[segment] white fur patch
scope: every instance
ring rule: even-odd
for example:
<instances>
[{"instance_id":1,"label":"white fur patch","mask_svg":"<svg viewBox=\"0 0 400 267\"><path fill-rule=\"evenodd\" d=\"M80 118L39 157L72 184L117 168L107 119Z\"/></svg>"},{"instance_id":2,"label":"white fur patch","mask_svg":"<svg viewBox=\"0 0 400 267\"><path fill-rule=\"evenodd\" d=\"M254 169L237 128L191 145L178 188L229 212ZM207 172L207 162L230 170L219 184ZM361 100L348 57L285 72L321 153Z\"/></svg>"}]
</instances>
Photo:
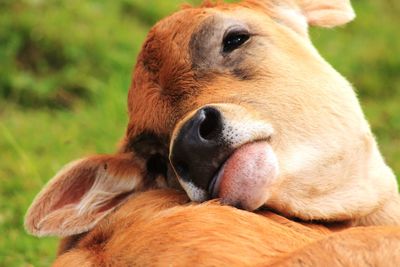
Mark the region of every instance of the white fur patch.
<instances>
[{"instance_id":1,"label":"white fur patch","mask_svg":"<svg viewBox=\"0 0 400 267\"><path fill-rule=\"evenodd\" d=\"M180 183L183 188L187 193L189 197L192 201L201 202L205 201L208 199L208 195L206 191L201 189L192 183L190 182L186 182L181 179L178 179Z\"/></svg>"},{"instance_id":2,"label":"white fur patch","mask_svg":"<svg viewBox=\"0 0 400 267\"><path fill-rule=\"evenodd\" d=\"M266 139L269 139L273 133L273 129L271 125L262 121L252 120L247 119L242 121L232 120L224 120L224 123L222 137L226 144L237 148L249 142Z\"/></svg>"},{"instance_id":3,"label":"white fur patch","mask_svg":"<svg viewBox=\"0 0 400 267\"><path fill-rule=\"evenodd\" d=\"M259 120L251 113L243 107L238 105L228 104L213 104L210 106L213 106L220 111L223 115L223 122L222 139L227 145L231 145L233 148L237 148L247 143L257 141L270 139L274 132L272 125L261 120Z\"/></svg>"}]
</instances>

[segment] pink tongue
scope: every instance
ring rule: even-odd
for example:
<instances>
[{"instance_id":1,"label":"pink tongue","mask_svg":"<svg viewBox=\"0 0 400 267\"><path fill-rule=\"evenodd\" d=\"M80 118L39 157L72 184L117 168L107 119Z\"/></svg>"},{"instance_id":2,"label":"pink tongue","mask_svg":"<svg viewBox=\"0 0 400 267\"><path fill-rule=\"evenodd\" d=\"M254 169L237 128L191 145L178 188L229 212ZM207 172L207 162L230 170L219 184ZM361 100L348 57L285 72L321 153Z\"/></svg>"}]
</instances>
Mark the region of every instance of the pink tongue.
<instances>
[{"instance_id":1,"label":"pink tongue","mask_svg":"<svg viewBox=\"0 0 400 267\"><path fill-rule=\"evenodd\" d=\"M270 145L266 142L258 142L247 144L239 148L226 162L220 171L218 179L216 182L214 192L221 200L225 204L237 206L247 210L254 210L264 204L269 197L268 188L276 178L278 171L278 164L274 153Z\"/></svg>"}]
</instances>

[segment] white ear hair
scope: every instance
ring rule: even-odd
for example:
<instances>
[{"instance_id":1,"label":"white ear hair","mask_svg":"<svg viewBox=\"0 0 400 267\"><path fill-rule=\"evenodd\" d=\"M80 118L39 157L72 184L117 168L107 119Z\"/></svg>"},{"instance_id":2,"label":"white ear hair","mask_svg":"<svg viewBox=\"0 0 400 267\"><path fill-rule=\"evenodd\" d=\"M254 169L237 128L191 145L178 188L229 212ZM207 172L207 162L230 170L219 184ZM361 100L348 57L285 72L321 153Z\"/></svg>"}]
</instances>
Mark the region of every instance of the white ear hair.
<instances>
[{"instance_id":1,"label":"white ear hair","mask_svg":"<svg viewBox=\"0 0 400 267\"><path fill-rule=\"evenodd\" d=\"M143 189L144 183L144 172L145 168L144 163L136 159L132 152L113 155L103 155L90 157L73 162L64 167L42 190L33 202L27 213L25 220L25 226L28 232L34 235L41 236L48 235L67 236L84 232L89 230L95 226L101 219L112 211L118 206L130 195L136 191Z\"/></svg>"},{"instance_id":2,"label":"white ear hair","mask_svg":"<svg viewBox=\"0 0 400 267\"><path fill-rule=\"evenodd\" d=\"M273 18L291 28L302 35L307 36L308 34L308 26L333 27L345 24L349 22L355 18L355 14L353 9L349 0L271 0L247 0L244 2L252 5L263 6Z\"/></svg>"},{"instance_id":3,"label":"white ear hair","mask_svg":"<svg viewBox=\"0 0 400 267\"><path fill-rule=\"evenodd\" d=\"M355 13L353 9L349 0L297 0L298 3L306 18L309 25L324 27L333 27L346 24L351 21L355 18Z\"/></svg>"}]
</instances>

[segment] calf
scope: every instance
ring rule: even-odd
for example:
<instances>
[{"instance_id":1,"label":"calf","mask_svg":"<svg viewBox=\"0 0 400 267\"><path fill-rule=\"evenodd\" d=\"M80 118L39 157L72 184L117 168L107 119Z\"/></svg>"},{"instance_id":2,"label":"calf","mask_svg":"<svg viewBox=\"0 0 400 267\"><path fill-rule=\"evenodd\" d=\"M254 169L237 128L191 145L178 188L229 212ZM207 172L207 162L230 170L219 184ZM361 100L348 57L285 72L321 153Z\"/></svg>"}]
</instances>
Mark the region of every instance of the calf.
<instances>
[{"instance_id":1,"label":"calf","mask_svg":"<svg viewBox=\"0 0 400 267\"><path fill-rule=\"evenodd\" d=\"M90 232L67 238L62 241L59 251L59 256L54 263L54 267L73 266L188 266L348 266L368 266L397 267L400 260L400 227L358 227L336 233L343 225L333 225L329 228L317 225L296 223L273 213L265 211L254 214L227 206L222 206L214 201L198 205L189 204L187 195L171 190L157 190L138 194L131 198L122 206L104 219Z\"/></svg>"},{"instance_id":2,"label":"calf","mask_svg":"<svg viewBox=\"0 0 400 267\"><path fill-rule=\"evenodd\" d=\"M129 121L126 133L116 154L93 156L73 162L60 171L39 194L28 212L25 223L27 230L37 236L47 235L70 236L84 233L110 220L104 218L136 192L156 188L168 187L184 190L192 201L201 202L217 197L222 203L252 211L264 206L288 218L296 218L304 221L341 222L349 226L400 225L400 199L395 175L384 162L351 85L323 59L312 45L308 35L308 26L334 27L351 21L355 16L348 0L325 1L285 0L280 1L245 0L235 4L214 4L207 2L198 8L188 7L157 23L150 32L139 55L128 99ZM101 230L119 228L118 224L109 227L99 226ZM135 236L125 235L123 236L136 243ZM195 205L187 208L197 211Z\"/></svg>"}]
</instances>

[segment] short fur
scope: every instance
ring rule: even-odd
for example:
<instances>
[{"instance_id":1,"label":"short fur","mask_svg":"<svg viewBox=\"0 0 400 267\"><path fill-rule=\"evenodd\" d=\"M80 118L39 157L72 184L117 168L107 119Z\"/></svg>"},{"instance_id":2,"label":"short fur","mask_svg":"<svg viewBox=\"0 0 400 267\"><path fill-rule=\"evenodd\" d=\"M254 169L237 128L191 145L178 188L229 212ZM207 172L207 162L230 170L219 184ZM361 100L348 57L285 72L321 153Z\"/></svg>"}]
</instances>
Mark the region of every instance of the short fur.
<instances>
[{"instance_id":1,"label":"short fur","mask_svg":"<svg viewBox=\"0 0 400 267\"><path fill-rule=\"evenodd\" d=\"M348 0L245 0L237 4L207 3L198 8L186 8L162 20L151 29L138 57L128 98L129 123L119 150L116 154L89 157L72 163L59 172L39 194L28 211L25 222L26 229L37 236L54 235L65 237L56 266L149 265L172 261L178 265L198 262L210 265L244 264L311 264L376 265L389 266L399 258L399 229L391 226L400 225L400 198L395 176L382 157L351 85L323 59L312 45L308 35L308 26L332 27L345 24L354 18L354 12ZM345 227L383 225L388 227L357 228L326 237L330 230L322 226L306 227L272 213L266 213L264 217L213 203L180 205L188 201L184 195L168 192L154 192L131 198L137 191L166 187L184 188L191 200L206 201L207 197L203 189L176 176L168 159L176 137L183 124L200 109L210 105L219 110L229 131L229 141L234 148L263 139L272 149L279 165L279 175L265 191L263 205L286 217L329 224L337 222ZM221 39L229 27L237 25L248 29L252 37L238 49L229 54L221 54ZM258 205L248 205L254 210Z\"/></svg>"},{"instance_id":2,"label":"short fur","mask_svg":"<svg viewBox=\"0 0 400 267\"><path fill-rule=\"evenodd\" d=\"M336 233L328 228L317 225L296 223L270 212L261 212L262 216L226 206L221 206L214 201L198 205L189 204L185 195L176 191L166 190L157 190L139 194L133 197L115 212L103 220L90 232L83 237L72 247L64 248L70 239L65 239L60 248L60 253L54 265L58 267L65 266L188 266L336 266L371 266L394 267L400 260L400 227L375 227L351 229Z\"/></svg>"}]
</instances>

